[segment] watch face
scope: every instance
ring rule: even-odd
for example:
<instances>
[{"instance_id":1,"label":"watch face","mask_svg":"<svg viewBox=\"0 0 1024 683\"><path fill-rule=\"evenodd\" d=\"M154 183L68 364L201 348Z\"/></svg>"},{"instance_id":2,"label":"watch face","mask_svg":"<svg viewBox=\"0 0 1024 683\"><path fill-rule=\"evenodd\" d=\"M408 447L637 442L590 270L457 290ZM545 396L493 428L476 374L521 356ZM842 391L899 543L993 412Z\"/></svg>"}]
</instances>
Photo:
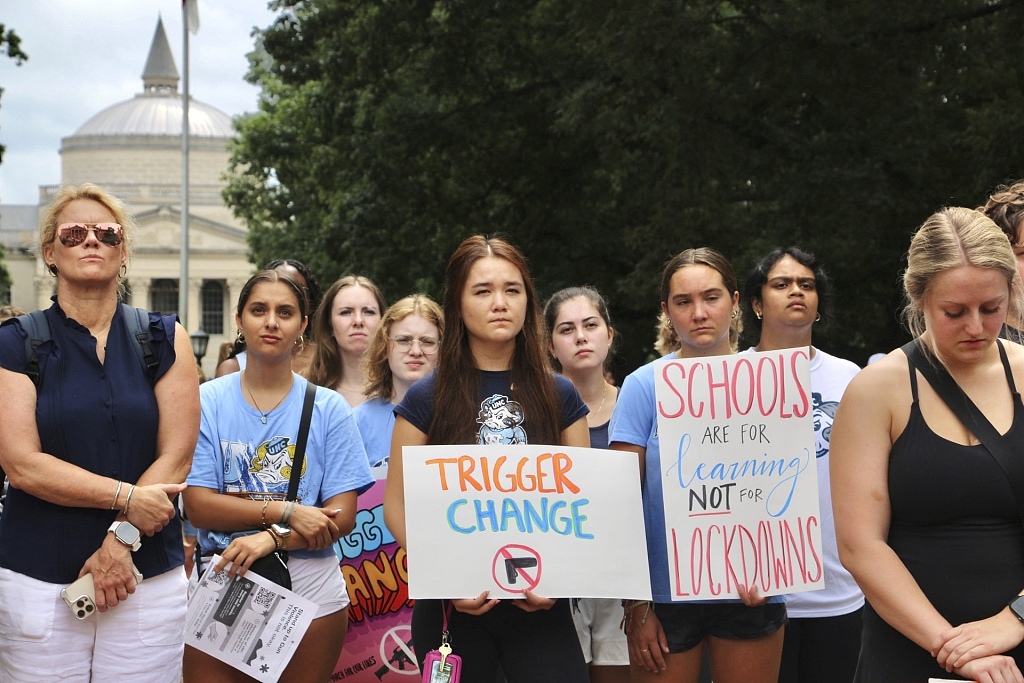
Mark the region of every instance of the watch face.
<instances>
[{"instance_id":1,"label":"watch face","mask_svg":"<svg viewBox=\"0 0 1024 683\"><path fill-rule=\"evenodd\" d=\"M127 545L132 546L140 540L140 533L138 529L131 524L123 521L115 530L115 535L118 539L118 540Z\"/></svg>"},{"instance_id":2,"label":"watch face","mask_svg":"<svg viewBox=\"0 0 1024 683\"><path fill-rule=\"evenodd\" d=\"M1024 621L1024 596L1019 596L1009 603L1009 609L1022 621Z\"/></svg>"}]
</instances>

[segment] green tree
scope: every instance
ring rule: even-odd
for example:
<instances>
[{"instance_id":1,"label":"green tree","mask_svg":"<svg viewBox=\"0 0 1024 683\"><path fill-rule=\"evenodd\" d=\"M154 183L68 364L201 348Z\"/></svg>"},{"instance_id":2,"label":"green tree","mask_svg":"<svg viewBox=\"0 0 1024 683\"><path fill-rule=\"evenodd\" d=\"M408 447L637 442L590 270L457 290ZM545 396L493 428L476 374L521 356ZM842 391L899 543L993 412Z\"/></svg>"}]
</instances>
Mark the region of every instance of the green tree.
<instances>
[{"instance_id":1,"label":"green tree","mask_svg":"<svg viewBox=\"0 0 1024 683\"><path fill-rule=\"evenodd\" d=\"M249 77L264 90L259 113L240 121L227 199L248 225L255 262L288 255L307 261L324 281L346 272L361 272L377 280L392 298L416 289L439 295L444 264L457 242L473 232L504 232L528 254L543 294L569 284L592 283L609 297L622 341L623 370L633 367L650 354L661 266L670 255L686 247L711 244L731 257L742 277L754 258L776 244L799 244L821 255L838 283L838 325L820 340L828 349L857 360L900 343L898 274L911 231L942 204L978 205L992 185L1023 171L1022 72L1015 59L1024 7L1023 0L908 0L903 3L772 0L623 2L619 0L428 1L280 0L278 22L261 33Z\"/></svg>"},{"instance_id":2,"label":"green tree","mask_svg":"<svg viewBox=\"0 0 1024 683\"><path fill-rule=\"evenodd\" d=\"M21 39L13 29L6 29L4 24L0 22L0 53L5 55L14 60L19 67L24 61L28 59L28 55L21 49ZM10 274L2 260L4 255L4 249L0 244L0 291L6 291L10 288L11 282ZM5 149L4 145L0 144L0 162L2 160ZM0 97L4 91L0 87Z\"/></svg>"}]
</instances>

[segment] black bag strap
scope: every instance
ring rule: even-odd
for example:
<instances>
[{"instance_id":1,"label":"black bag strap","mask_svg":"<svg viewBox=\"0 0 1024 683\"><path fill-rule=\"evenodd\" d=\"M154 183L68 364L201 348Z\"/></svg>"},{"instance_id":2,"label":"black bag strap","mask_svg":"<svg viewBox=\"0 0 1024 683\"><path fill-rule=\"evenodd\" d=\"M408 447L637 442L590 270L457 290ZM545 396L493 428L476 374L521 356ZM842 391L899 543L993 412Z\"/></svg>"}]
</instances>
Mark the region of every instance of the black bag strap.
<instances>
[{"instance_id":1,"label":"black bag strap","mask_svg":"<svg viewBox=\"0 0 1024 683\"><path fill-rule=\"evenodd\" d=\"M916 338L902 347L912 367L917 369L939 396L970 432L976 436L998 463L1009 481L1015 497L1022 522L1024 526L1024 462L1019 454L1015 455L995 428L939 362L928 358L920 340ZM1001 341L996 339L1002 363L1008 368L1006 353ZM1012 391L1016 394L1016 387L1011 385Z\"/></svg>"},{"instance_id":2,"label":"black bag strap","mask_svg":"<svg viewBox=\"0 0 1024 683\"><path fill-rule=\"evenodd\" d=\"M298 435L295 448L286 501L292 501L296 500L308 436L317 385L307 380L307 384L304 399Z\"/></svg>"}]
</instances>

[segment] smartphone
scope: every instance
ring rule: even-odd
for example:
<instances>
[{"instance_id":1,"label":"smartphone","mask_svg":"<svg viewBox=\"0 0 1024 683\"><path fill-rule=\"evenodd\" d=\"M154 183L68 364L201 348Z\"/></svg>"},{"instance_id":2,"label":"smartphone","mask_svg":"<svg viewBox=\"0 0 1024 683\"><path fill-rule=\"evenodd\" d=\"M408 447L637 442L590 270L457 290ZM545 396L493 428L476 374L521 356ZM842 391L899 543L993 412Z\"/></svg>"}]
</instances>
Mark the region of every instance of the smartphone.
<instances>
[{"instance_id":1,"label":"smartphone","mask_svg":"<svg viewBox=\"0 0 1024 683\"><path fill-rule=\"evenodd\" d=\"M81 620L88 618L96 611L94 582L91 573L88 573L63 589L60 595L69 608L76 619ZM132 570L136 586L144 579L140 572L133 564Z\"/></svg>"},{"instance_id":2,"label":"smartphone","mask_svg":"<svg viewBox=\"0 0 1024 683\"><path fill-rule=\"evenodd\" d=\"M91 573L87 573L63 589L60 595L69 608L76 619L82 620L87 618L96 612L94 582Z\"/></svg>"}]
</instances>

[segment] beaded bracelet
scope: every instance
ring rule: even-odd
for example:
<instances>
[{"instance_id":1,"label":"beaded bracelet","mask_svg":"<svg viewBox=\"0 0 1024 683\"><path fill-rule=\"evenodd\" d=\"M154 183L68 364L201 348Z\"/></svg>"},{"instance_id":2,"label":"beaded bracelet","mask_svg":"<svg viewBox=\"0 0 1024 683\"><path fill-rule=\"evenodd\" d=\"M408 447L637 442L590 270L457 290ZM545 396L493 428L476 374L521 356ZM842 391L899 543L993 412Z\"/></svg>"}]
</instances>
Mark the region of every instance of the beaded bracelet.
<instances>
[{"instance_id":1,"label":"beaded bracelet","mask_svg":"<svg viewBox=\"0 0 1024 683\"><path fill-rule=\"evenodd\" d=\"M266 516L268 507L270 501L270 497L264 497L264 503L262 508L261 517L261 522L263 529L267 529L268 527Z\"/></svg>"}]
</instances>

